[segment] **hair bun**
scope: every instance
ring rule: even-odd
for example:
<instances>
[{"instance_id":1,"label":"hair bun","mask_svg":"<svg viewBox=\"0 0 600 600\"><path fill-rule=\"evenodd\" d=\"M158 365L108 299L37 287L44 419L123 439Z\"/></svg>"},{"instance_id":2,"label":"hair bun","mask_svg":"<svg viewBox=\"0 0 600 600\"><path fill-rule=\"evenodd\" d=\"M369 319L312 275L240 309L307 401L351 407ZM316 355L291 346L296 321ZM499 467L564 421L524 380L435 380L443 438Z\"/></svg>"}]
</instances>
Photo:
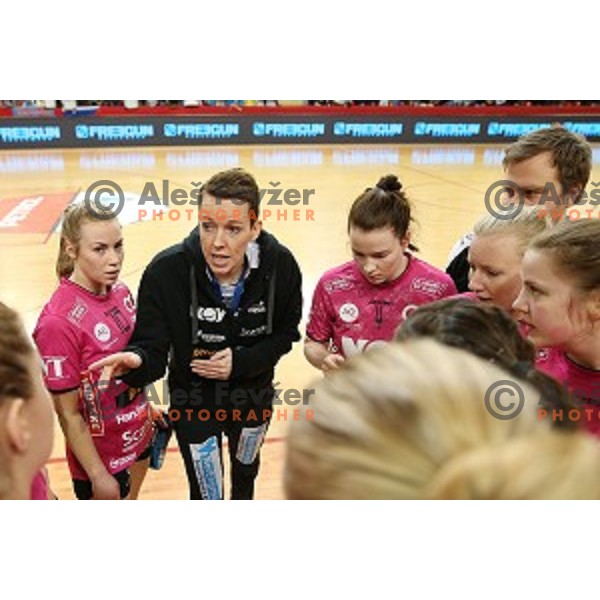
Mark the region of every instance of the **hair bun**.
<instances>
[{"instance_id":1,"label":"hair bun","mask_svg":"<svg viewBox=\"0 0 600 600\"><path fill-rule=\"evenodd\" d=\"M377 187L387 192L393 192L402 190L402 185L397 176L392 174L388 174L388 175L381 177L376 186Z\"/></svg>"}]
</instances>

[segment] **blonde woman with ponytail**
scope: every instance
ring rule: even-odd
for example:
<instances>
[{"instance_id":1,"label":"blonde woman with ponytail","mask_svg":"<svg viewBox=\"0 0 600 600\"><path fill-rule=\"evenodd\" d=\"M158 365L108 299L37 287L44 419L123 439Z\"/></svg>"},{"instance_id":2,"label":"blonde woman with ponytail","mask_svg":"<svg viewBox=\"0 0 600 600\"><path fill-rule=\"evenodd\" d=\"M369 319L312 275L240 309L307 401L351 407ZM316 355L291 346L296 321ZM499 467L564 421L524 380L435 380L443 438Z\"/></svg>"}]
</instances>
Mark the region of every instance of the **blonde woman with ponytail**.
<instances>
[{"instance_id":1,"label":"blonde woman with ponytail","mask_svg":"<svg viewBox=\"0 0 600 600\"><path fill-rule=\"evenodd\" d=\"M290 499L600 499L600 451L594 438L582 430L556 430L549 420L539 420L537 414L538 393L530 384L513 377L501 368L464 351L425 338L378 348L345 362L339 370L319 382L310 401L306 418L292 423L288 443L285 467L285 490ZM499 419L491 413L506 400L501 398L497 407L494 395L486 396L492 385L502 380L511 382L523 392L512 419Z\"/></svg>"},{"instance_id":2,"label":"blonde woman with ponytail","mask_svg":"<svg viewBox=\"0 0 600 600\"><path fill-rule=\"evenodd\" d=\"M56 270L59 280L59 286L43 309L34 332L34 338L45 363L45 382L53 397L56 411L66 439L68 462L76 497L80 499L103 499L136 498L147 469L152 430L149 408L143 390L133 390L119 380L105 389L97 385L96 375L87 370L91 363L125 347L132 335L136 311L132 293L119 279L124 257L124 244L120 225L116 219L93 211L83 202L67 207L64 215Z\"/></svg>"}]
</instances>

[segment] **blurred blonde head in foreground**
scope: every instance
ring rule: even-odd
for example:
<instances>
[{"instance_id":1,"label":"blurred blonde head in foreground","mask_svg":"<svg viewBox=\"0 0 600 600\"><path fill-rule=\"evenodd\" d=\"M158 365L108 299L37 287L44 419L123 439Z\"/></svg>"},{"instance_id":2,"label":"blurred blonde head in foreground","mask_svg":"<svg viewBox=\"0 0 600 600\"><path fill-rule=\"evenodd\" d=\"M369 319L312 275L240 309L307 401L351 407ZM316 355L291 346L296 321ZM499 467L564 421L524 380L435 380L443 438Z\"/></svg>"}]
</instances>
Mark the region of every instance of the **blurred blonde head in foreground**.
<instances>
[{"instance_id":1,"label":"blurred blonde head in foreground","mask_svg":"<svg viewBox=\"0 0 600 600\"><path fill-rule=\"evenodd\" d=\"M538 419L537 407L540 394L528 384L513 377L500 368L464 351L444 346L432 340L416 340L372 350L349 361L338 371L320 381L307 408L314 411L314 417L293 422L288 441L285 469L286 496L293 499L600 499L600 452L594 439L585 432L552 430L552 419ZM486 390L501 380L514 382L522 390L523 408L515 418L504 420L494 417L486 407ZM495 398L492 394L489 404L518 402L518 397Z\"/></svg>"}]
</instances>

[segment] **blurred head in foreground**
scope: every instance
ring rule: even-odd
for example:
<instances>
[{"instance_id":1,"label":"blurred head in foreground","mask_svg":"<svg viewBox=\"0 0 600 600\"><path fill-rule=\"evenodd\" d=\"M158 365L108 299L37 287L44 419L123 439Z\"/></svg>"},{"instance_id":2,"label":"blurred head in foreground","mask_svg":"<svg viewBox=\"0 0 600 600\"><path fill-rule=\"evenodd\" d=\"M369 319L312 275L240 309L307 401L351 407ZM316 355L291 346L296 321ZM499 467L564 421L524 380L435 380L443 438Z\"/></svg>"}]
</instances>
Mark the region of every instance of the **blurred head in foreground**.
<instances>
[{"instance_id":1,"label":"blurred head in foreground","mask_svg":"<svg viewBox=\"0 0 600 600\"><path fill-rule=\"evenodd\" d=\"M325 378L318 384L307 408L313 412L312 417L292 422L288 441L285 469L285 487L288 498L295 499L567 499L600 498L600 453L594 439L583 431L556 431L549 419L539 419L536 410L540 395L531 385L512 376L502 369L464 351L424 339L374 349L349 361L338 371ZM493 417L499 395L487 391L499 382L513 385L516 409L512 418Z\"/></svg>"}]
</instances>

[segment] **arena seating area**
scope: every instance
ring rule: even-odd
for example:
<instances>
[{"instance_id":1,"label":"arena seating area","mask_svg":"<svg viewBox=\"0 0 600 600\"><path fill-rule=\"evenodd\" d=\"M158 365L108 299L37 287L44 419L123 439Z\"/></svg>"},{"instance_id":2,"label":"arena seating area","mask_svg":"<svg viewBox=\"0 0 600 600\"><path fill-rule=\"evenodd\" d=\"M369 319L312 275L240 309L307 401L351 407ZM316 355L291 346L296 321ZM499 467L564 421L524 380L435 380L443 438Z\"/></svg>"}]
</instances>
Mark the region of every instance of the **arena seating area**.
<instances>
[{"instance_id":1,"label":"arena seating area","mask_svg":"<svg viewBox=\"0 0 600 600\"><path fill-rule=\"evenodd\" d=\"M542 107L561 106L600 106L600 100L455 100L299 100L164 100L1 100L0 108L61 110L65 112L70 112L78 108L101 107L109 107L130 109L163 107L190 108L205 106L209 107L246 106L263 106L267 107L280 106L400 106L420 107L437 106L477 107L512 106L538 106Z\"/></svg>"}]
</instances>

